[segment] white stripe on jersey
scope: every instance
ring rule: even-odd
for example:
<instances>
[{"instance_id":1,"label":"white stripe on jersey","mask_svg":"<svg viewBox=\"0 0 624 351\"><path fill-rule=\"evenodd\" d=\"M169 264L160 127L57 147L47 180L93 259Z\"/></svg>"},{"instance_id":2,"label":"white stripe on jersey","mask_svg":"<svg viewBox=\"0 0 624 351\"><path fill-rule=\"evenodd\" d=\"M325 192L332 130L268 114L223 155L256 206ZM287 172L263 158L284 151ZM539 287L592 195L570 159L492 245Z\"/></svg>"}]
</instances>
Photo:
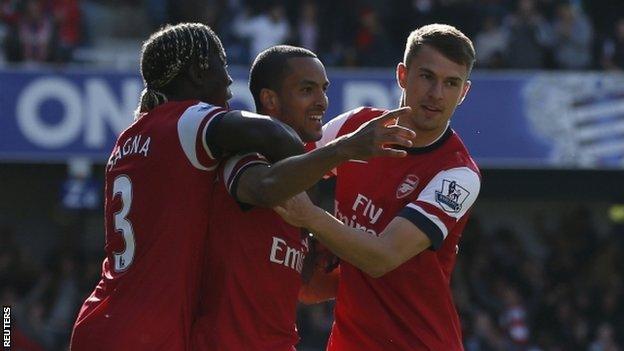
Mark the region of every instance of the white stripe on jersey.
<instances>
[{"instance_id":1,"label":"white stripe on jersey","mask_svg":"<svg viewBox=\"0 0 624 351\"><path fill-rule=\"evenodd\" d=\"M412 203L409 203L406 207L412 208L413 209L421 213L437 226L441 231L444 239L446 238L448 234L448 230L446 226L444 224L438 217L427 212L419 206Z\"/></svg>"},{"instance_id":2,"label":"white stripe on jersey","mask_svg":"<svg viewBox=\"0 0 624 351\"><path fill-rule=\"evenodd\" d=\"M335 117L323 126L322 131L323 129L322 138L316 142L316 148L322 147L326 145L337 138L339 132L342 128L345 122L359 111L361 111L361 108L357 108L346 112L340 115ZM337 174L337 168L334 168L326 174L323 178L325 179L330 178L332 173L335 177ZM359 162L359 160L349 160L355 162ZM366 161L362 161L362 163L367 163Z\"/></svg>"},{"instance_id":3,"label":"white stripe on jersey","mask_svg":"<svg viewBox=\"0 0 624 351\"><path fill-rule=\"evenodd\" d=\"M322 138L316 142L316 148L322 147L326 145L337 138L339 132L346 121L353 116L356 112L361 111L361 108L357 108L346 112L332 119L322 127L323 133Z\"/></svg>"},{"instance_id":4,"label":"white stripe on jersey","mask_svg":"<svg viewBox=\"0 0 624 351\"><path fill-rule=\"evenodd\" d=\"M477 173L467 167L457 167L448 170L444 170L435 175L420 193L417 200L428 203L438 208L451 217L459 219L468 211L475 201L480 190L480 179ZM447 194L448 190L448 185L454 182L455 191L451 194ZM456 201L445 200L450 195L455 196ZM457 204L456 208L449 207Z\"/></svg>"},{"instance_id":5,"label":"white stripe on jersey","mask_svg":"<svg viewBox=\"0 0 624 351\"><path fill-rule=\"evenodd\" d=\"M205 141L205 134L209 124L213 121L215 116L219 114L214 112L222 108L203 103L199 103L188 108L182 115L178 121L178 134L180 143L185 154L193 166L199 169L208 171L216 168L216 164L210 167L201 164L196 153L196 144L200 126L206 118L210 118L201 132L202 146L203 150L205 150L207 155L210 159L214 159L213 155ZM221 113L227 112L224 109Z\"/></svg>"}]
</instances>

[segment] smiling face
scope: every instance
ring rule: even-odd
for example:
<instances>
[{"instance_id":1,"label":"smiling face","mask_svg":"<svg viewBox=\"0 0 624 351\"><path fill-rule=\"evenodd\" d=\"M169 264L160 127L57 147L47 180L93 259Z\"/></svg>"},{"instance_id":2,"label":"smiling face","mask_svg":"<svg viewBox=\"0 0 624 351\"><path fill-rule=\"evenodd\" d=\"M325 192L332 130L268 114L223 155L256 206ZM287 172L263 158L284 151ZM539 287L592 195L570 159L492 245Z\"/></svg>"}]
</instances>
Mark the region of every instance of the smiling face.
<instances>
[{"instance_id":1,"label":"smiling face","mask_svg":"<svg viewBox=\"0 0 624 351\"><path fill-rule=\"evenodd\" d=\"M403 92L401 106L411 106L413 113L412 118L400 122L413 129L417 134L416 138L425 145L435 140L445 129L456 108L466 95L470 86L468 79L469 70L466 65L457 63L442 55L439 51L428 45L423 45L413 57L408 68L401 62L397 67L397 81Z\"/></svg>"},{"instance_id":2,"label":"smiling face","mask_svg":"<svg viewBox=\"0 0 624 351\"><path fill-rule=\"evenodd\" d=\"M275 101L269 107L265 103L266 113L278 119L292 127L305 142L316 141L322 137L322 118L326 111L328 104L328 99L326 93L329 82L323 65L317 58L305 57L295 57L287 59L288 67L288 72L282 82L278 92L274 92Z\"/></svg>"}]
</instances>

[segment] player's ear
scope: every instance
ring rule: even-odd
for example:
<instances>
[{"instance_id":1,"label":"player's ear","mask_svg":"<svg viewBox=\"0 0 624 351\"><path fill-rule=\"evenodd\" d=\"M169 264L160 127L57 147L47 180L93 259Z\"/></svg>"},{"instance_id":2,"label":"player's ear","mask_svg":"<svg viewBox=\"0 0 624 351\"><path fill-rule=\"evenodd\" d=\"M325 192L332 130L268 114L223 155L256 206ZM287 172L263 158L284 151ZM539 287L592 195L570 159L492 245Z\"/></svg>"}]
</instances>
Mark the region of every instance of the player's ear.
<instances>
[{"instance_id":1,"label":"player's ear","mask_svg":"<svg viewBox=\"0 0 624 351\"><path fill-rule=\"evenodd\" d=\"M464 85L463 87L461 96L457 105L459 105L463 102L466 97L471 86L471 81L469 80L467 80Z\"/></svg>"},{"instance_id":2,"label":"player's ear","mask_svg":"<svg viewBox=\"0 0 624 351\"><path fill-rule=\"evenodd\" d=\"M274 111L278 111L280 107L279 98L276 92L272 90L267 88L263 88L260 92L260 101L262 106L262 110L268 114L272 114L270 112Z\"/></svg>"},{"instance_id":3,"label":"player's ear","mask_svg":"<svg viewBox=\"0 0 624 351\"><path fill-rule=\"evenodd\" d=\"M198 67L198 65L194 64L190 64L186 72L185 73L188 78L194 87L195 86L201 86L204 80L204 76L205 72Z\"/></svg>"},{"instance_id":4,"label":"player's ear","mask_svg":"<svg viewBox=\"0 0 624 351\"><path fill-rule=\"evenodd\" d=\"M408 74L406 65L402 62L401 62L397 64L396 72L396 76L397 84L398 84L400 88L405 89L407 85L407 74Z\"/></svg>"}]
</instances>

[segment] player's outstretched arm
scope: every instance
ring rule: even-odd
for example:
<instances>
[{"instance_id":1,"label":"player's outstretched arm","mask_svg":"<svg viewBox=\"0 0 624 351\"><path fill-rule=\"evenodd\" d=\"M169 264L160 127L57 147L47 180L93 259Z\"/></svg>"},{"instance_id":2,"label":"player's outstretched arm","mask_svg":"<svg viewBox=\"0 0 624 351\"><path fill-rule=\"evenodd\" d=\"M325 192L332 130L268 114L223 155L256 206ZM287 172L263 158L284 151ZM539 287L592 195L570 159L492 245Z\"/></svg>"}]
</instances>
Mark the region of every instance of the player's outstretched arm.
<instances>
[{"instance_id":1,"label":"player's outstretched arm","mask_svg":"<svg viewBox=\"0 0 624 351\"><path fill-rule=\"evenodd\" d=\"M206 141L212 150L217 150L222 152L239 153L254 151L260 153L272 162L276 162L287 157L304 153L303 143L296 133L292 128L276 119L246 111L229 111L223 117L206 135Z\"/></svg>"},{"instance_id":2,"label":"player's outstretched arm","mask_svg":"<svg viewBox=\"0 0 624 351\"><path fill-rule=\"evenodd\" d=\"M411 108L401 108L387 113L362 125L359 129L309 153L287 158L270 166L265 165L247 168L239 178L236 196L240 201L254 205L268 207L274 206L297 194L310 188L328 172L342 162L352 159L366 159L376 156L405 157L407 151L391 148L396 145L410 148L415 133L409 129L393 124L396 119L411 112Z\"/></svg>"},{"instance_id":3,"label":"player's outstretched arm","mask_svg":"<svg viewBox=\"0 0 624 351\"><path fill-rule=\"evenodd\" d=\"M428 236L411 222L401 217L395 217L378 237L347 226L325 211L311 203L306 194L302 193L288 200L281 206L275 207L275 211L279 213L284 219L292 225L306 228L312 232L319 241L343 260L350 263L372 277L376 278L384 275L432 245Z\"/></svg>"}]
</instances>

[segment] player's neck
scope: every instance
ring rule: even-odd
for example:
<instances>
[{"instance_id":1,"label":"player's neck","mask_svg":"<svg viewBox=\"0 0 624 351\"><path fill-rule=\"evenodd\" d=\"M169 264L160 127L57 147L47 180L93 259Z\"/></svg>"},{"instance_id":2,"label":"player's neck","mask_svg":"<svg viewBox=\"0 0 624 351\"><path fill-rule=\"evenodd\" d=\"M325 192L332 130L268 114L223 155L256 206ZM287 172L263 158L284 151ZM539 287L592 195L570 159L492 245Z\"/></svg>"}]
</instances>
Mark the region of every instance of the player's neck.
<instances>
[{"instance_id":1,"label":"player's neck","mask_svg":"<svg viewBox=\"0 0 624 351\"><path fill-rule=\"evenodd\" d=\"M417 135L412 139L413 147L425 147L430 145L434 143L441 138L448 127L448 123L441 128L433 130L421 130L417 128L412 121L408 118L400 118L398 121L398 125L408 128L412 129Z\"/></svg>"},{"instance_id":2,"label":"player's neck","mask_svg":"<svg viewBox=\"0 0 624 351\"><path fill-rule=\"evenodd\" d=\"M165 94L169 101L178 101L193 100L197 100L208 103L211 103L209 100L196 89L194 87L183 84L178 84L173 86L167 89L168 90Z\"/></svg>"}]
</instances>

